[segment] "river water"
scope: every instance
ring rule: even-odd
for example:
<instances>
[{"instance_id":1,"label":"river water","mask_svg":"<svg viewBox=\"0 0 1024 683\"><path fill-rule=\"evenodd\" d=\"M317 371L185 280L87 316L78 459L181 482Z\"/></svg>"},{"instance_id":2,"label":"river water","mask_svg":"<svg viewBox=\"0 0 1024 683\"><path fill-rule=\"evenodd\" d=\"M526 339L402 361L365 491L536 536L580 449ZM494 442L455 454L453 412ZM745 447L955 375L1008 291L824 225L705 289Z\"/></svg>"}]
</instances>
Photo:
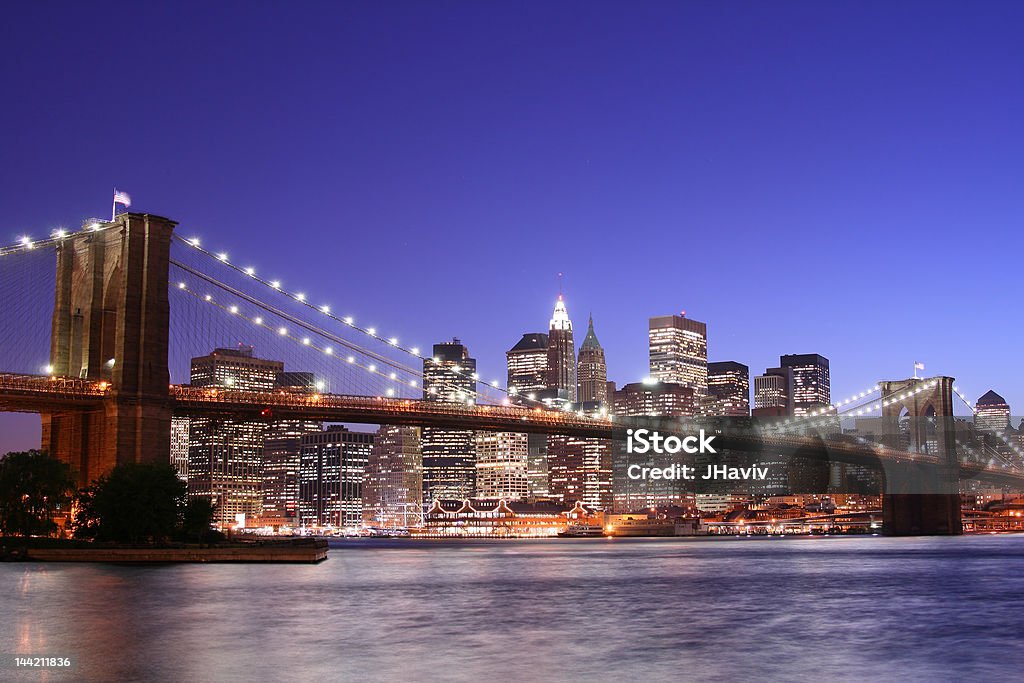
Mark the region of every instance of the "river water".
<instances>
[{"instance_id":1,"label":"river water","mask_svg":"<svg viewBox=\"0 0 1024 683\"><path fill-rule=\"evenodd\" d=\"M890 680L1020 680L1024 673L1024 535L907 539L859 537L713 539L571 539L456 542L365 539L333 542L329 560L318 565L189 565L138 566L0 563L0 680L197 681L485 681ZM70 669L26 670L12 667L13 654L70 657Z\"/></svg>"}]
</instances>

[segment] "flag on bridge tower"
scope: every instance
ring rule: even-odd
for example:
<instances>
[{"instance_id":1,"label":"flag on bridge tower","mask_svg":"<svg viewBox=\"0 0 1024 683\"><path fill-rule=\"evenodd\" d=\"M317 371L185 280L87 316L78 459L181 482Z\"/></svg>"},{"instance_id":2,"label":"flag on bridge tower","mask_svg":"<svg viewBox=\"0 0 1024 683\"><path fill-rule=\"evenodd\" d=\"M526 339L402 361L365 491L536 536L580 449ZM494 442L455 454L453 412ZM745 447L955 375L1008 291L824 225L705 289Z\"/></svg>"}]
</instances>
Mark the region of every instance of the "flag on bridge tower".
<instances>
[{"instance_id":1,"label":"flag on bridge tower","mask_svg":"<svg viewBox=\"0 0 1024 683\"><path fill-rule=\"evenodd\" d=\"M111 221L116 217L116 210L117 204L122 204L125 208L130 207L131 203L130 196L125 192L119 191L114 188L113 193L112 216Z\"/></svg>"},{"instance_id":2,"label":"flag on bridge tower","mask_svg":"<svg viewBox=\"0 0 1024 683\"><path fill-rule=\"evenodd\" d=\"M925 367L923 363L919 361L915 361L914 366L914 377L916 380L917 376L917 371L919 370L924 371Z\"/></svg>"}]
</instances>

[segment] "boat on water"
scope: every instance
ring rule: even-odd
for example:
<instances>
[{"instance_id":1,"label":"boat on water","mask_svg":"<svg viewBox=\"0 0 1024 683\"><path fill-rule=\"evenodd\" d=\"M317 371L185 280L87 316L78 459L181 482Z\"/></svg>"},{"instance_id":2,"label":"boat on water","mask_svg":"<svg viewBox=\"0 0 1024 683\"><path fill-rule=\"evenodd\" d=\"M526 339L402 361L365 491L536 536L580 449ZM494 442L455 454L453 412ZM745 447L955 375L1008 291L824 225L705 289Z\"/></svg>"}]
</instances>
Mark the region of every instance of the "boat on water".
<instances>
[{"instance_id":1,"label":"boat on water","mask_svg":"<svg viewBox=\"0 0 1024 683\"><path fill-rule=\"evenodd\" d=\"M600 537L604 535L604 528L600 525L575 524L567 526L566 530L558 533L558 537Z\"/></svg>"}]
</instances>

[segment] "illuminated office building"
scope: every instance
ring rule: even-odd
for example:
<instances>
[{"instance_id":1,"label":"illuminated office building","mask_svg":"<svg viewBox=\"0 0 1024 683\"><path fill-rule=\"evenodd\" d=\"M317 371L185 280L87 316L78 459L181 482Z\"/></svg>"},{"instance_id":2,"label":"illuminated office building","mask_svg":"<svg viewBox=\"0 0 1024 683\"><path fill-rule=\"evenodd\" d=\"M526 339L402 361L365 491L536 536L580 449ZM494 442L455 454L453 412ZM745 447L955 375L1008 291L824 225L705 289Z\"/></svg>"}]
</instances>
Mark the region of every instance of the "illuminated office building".
<instances>
[{"instance_id":1,"label":"illuminated office building","mask_svg":"<svg viewBox=\"0 0 1024 683\"><path fill-rule=\"evenodd\" d=\"M529 396L536 397L547 388L548 374L548 335L543 333L525 333L517 344L506 352L507 368L507 384L511 400L516 403L529 403Z\"/></svg>"},{"instance_id":2,"label":"illuminated office building","mask_svg":"<svg viewBox=\"0 0 1024 683\"><path fill-rule=\"evenodd\" d=\"M831 404L829 359L817 354L796 354L780 356L780 367L792 370L793 385L791 400L793 415L800 416Z\"/></svg>"},{"instance_id":3,"label":"illuminated office building","mask_svg":"<svg viewBox=\"0 0 1024 683\"><path fill-rule=\"evenodd\" d=\"M240 514L249 519L260 516L262 509L262 464L265 432L268 426L264 423L217 417L195 417L190 419L188 476L190 496L208 496L215 505L215 523L222 527L233 525ZM272 390L284 368L282 362L257 358L249 345L236 348L217 348L209 355L191 359L191 385L203 387L219 387L249 390Z\"/></svg>"},{"instance_id":4,"label":"illuminated office building","mask_svg":"<svg viewBox=\"0 0 1024 683\"><path fill-rule=\"evenodd\" d=\"M408 527L419 522L422 511L422 457L420 428L409 426L383 425L378 430L370 453L364 485L363 520L366 525L385 528Z\"/></svg>"},{"instance_id":5,"label":"illuminated office building","mask_svg":"<svg viewBox=\"0 0 1024 683\"><path fill-rule=\"evenodd\" d=\"M792 369L785 367L767 369L764 374L755 377L754 384L754 416L775 416L792 415L793 378Z\"/></svg>"},{"instance_id":6,"label":"illuminated office building","mask_svg":"<svg viewBox=\"0 0 1024 683\"><path fill-rule=\"evenodd\" d=\"M615 392L613 403L615 416L648 416L687 417L696 415L695 390L691 387L676 383L647 380L647 381L627 384Z\"/></svg>"},{"instance_id":7,"label":"illuminated office building","mask_svg":"<svg viewBox=\"0 0 1024 683\"><path fill-rule=\"evenodd\" d=\"M595 510L606 510L611 504L611 444L608 440L557 435L550 435L547 440L548 495L567 504L581 503ZM604 352L597 339L591 317L578 360L571 377L567 377L565 365L576 361L572 337L572 326L560 295L551 323L549 338L561 340L557 353L549 353L549 364L558 363L560 381L573 382L565 399L594 412L607 407L607 371ZM567 385L551 383L550 389L566 389ZM548 349L554 349L556 344L551 342Z\"/></svg>"},{"instance_id":8,"label":"illuminated office building","mask_svg":"<svg viewBox=\"0 0 1024 683\"><path fill-rule=\"evenodd\" d=\"M549 480L549 496L568 505L579 503L596 510L604 510L610 507L612 495L612 449L610 440L560 435L551 435L548 440L548 453L547 460Z\"/></svg>"},{"instance_id":9,"label":"illuminated office building","mask_svg":"<svg viewBox=\"0 0 1024 683\"><path fill-rule=\"evenodd\" d=\"M475 450L476 454L476 498L514 500L525 499L529 494L528 471L528 435L524 433L500 432L487 432L481 431L476 434Z\"/></svg>"},{"instance_id":10,"label":"illuminated office building","mask_svg":"<svg viewBox=\"0 0 1024 683\"><path fill-rule=\"evenodd\" d=\"M507 368L507 385L511 402L522 405L533 405L547 395L548 369L548 335L544 333L525 333L517 344L506 352ZM543 434L527 434L527 470L528 490L529 496L544 497L548 494L547 436Z\"/></svg>"},{"instance_id":11,"label":"illuminated office building","mask_svg":"<svg viewBox=\"0 0 1024 683\"><path fill-rule=\"evenodd\" d=\"M541 434L528 434L528 466L527 475L529 497L543 498L550 496L550 489L548 459L548 442L547 435Z\"/></svg>"},{"instance_id":12,"label":"illuminated office building","mask_svg":"<svg viewBox=\"0 0 1024 683\"><path fill-rule=\"evenodd\" d=\"M1010 426L1010 419L1011 413L1010 408L1005 399L991 389L977 400L975 408L975 424L978 429L997 433L1006 431Z\"/></svg>"},{"instance_id":13,"label":"illuminated office building","mask_svg":"<svg viewBox=\"0 0 1024 683\"><path fill-rule=\"evenodd\" d=\"M423 499L429 503L438 498L453 499L465 499L474 496L476 482L475 434L470 430L458 430L430 427L423 427L421 434L423 473ZM476 376L476 361L469 356L468 349L458 339L434 345L432 358L423 360L423 400L464 404L475 400Z\"/></svg>"},{"instance_id":14,"label":"illuminated office building","mask_svg":"<svg viewBox=\"0 0 1024 683\"><path fill-rule=\"evenodd\" d=\"M323 430L323 422L310 420L280 420L268 424L264 437L262 473L263 480L261 526L283 527L294 527L298 525L299 472L302 441L302 436L309 433L317 433ZM312 372L282 372L276 378L275 387L278 391L309 394L319 390Z\"/></svg>"},{"instance_id":15,"label":"illuminated office building","mask_svg":"<svg viewBox=\"0 0 1024 683\"><path fill-rule=\"evenodd\" d=\"M608 404L608 393L607 367L604 351L597 338L594 330L593 317L590 316L588 326L588 330L580 349L577 362L578 372L578 391L577 398L580 403L591 403Z\"/></svg>"},{"instance_id":16,"label":"illuminated office building","mask_svg":"<svg viewBox=\"0 0 1024 683\"><path fill-rule=\"evenodd\" d=\"M662 382L679 384L693 388L695 394L698 398L707 394L707 328L705 323L686 318L685 315L652 316L649 320L649 357L651 377Z\"/></svg>"},{"instance_id":17,"label":"illuminated office building","mask_svg":"<svg viewBox=\"0 0 1024 683\"><path fill-rule=\"evenodd\" d=\"M174 416L171 420L170 441L170 462L181 480L187 482L188 478L189 438L189 418L185 417Z\"/></svg>"},{"instance_id":18,"label":"illuminated office building","mask_svg":"<svg viewBox=\"0 0 1024 683\"><path fill-rule=\"evenodd\" d=\"M701 413L708 416L736 416L742 417L750 415L749 396L749 368L745 365L734 361L708 362L708 394L701 403Z\"/></svg>"},{"instance_id":19,"label":"illuminated office building","mask_svg":"<svg viewBox=\"0 0 1024 683\"><path fill-rule=\"evenodd\" d=\"M363 482L375 435L371 432L353 432L342 426L332 425L325 431L307 434L301 437L301 449L299 473L299 526L304 527L344 527L361 525L363 518Z\"/></svg>"},{"instance_id":20,"label":"illuminated office building","mask_svg":"<svg viewBox=\"0 0 1024 683\"><path fill-rule=\"evenodd\" d=\"M659 456L652 454L629 454L623 442L617 440L613 445L611 460L612 464L612 509L619 512L629 512L661 505L680 505L686 500L687 491L685 482L678 480L635 480L628 476L631 465L664 467L683 460L686 456ZM692 387L649 379L643 382L625 384L615 392L613 402L615 416L625 429L631 425L628 417L668 418L667 431L678 431L679 427L674 422L676 418L691 417L696 414L695 392ZM649 426L649 421L645 420L643 426Z\"/></svg>"},{"instance_id":21,"label":"illuminated office building","mask_svg":"<svg viewBox=\"0 0 1024 683\"><path fill-rule=\"evenodd\" d=\"M565 398L571 403L575 403L577 394L576 361L572 322L569 318L563 297L559 295L549 324L548 343L548 375L547 388L565 392Z\"/></svg>"}]
</instances>

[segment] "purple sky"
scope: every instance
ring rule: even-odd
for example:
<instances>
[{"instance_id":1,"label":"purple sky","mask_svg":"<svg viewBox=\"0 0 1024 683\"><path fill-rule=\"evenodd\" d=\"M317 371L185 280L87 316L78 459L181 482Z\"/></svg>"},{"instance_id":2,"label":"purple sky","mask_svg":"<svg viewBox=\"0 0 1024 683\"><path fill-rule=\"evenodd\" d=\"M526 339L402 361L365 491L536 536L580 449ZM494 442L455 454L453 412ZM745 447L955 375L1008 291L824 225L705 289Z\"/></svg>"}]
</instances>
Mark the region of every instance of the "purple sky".
<instances>
[{"instance_id":1,"label":"purple sky","mask_svg":"<svg viewBox=\"0 0 1024 683\"><path fill-rule=\"evenodd\" d=\"M567 301L581 338L591 310L615 381L636 381L646 374L646 318L681 310L709 324L710 359L744 361L755 375L784 353L817 352L831 358L834 398L911 372L914 359L926 362L928 374L951 374L973 399L993 387L1019 408L1024 402L1019 351L1020 228L1024 214L1024 87L1024 4L1017 2L676 2L588 2L197 3L19 3L5 7L0 65L3 85L0 244L108 212L111 185L132 193L135 209L170 216L213 249L223 249L388 333L424 347L454 334L466 341L486 376L504 377L504 352L525 332L545 329L562 270ZM38 442L36 418L0 418L0 451Z\"/></svg>"}]
</instances>

